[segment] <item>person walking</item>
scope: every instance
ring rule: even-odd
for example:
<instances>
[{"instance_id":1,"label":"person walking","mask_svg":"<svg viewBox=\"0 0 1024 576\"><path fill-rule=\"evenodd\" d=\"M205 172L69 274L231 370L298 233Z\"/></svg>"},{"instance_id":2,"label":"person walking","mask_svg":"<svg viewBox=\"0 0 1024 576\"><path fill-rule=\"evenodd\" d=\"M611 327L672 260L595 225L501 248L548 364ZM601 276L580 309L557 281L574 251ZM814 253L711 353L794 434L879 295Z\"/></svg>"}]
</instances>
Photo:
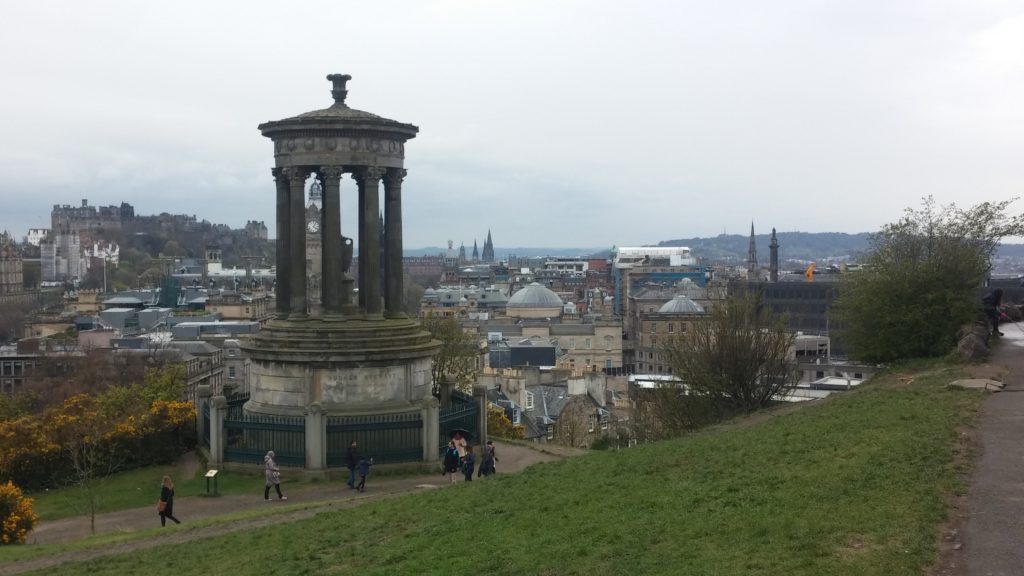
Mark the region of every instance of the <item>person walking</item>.
<instances>
[{"instance_id":1,"label":"person walking","mask_svg":"<svg viewBox=\"0 0 1024 576\"><path fill-rule=\"evenodd\" d=\"M356 485L356 489L360 492L364 492L366 478L368 474L369 470L373 463L372 457L368 460L365 458L361 458L358 463L357 467L358 473L358 482Z\"/></svg>"},{"instance_id":2,"label":"person walking","mask_svg":"<svg viewBox=\"0 0 1024 576\"><path fill-rule=\"evenodd\" d=\"M173 514L173 502L174 494L173 483L170 477L166 475L162 477L161 486L161 491L160 498L158 502L158 513L160 517L161 526L164 527L168 518L177 524L181 523Z\"/></svg>"},{"instance_id":3,"label":"person walking","mask_svg":"<svg viewBox=\"0 0 1024 576\"><path fill-rule=\"evenodd\" d=\"M991 327L991 335L996 336L1001 336L1005 335L999 329L1001 299L1002 301L1003 291L1001 288L997 288L983 296L982 301L984 311L989 320Z\"/></svg>"},{"instance_id":4,"label":"person walking","mask_svg":"<svg viewBox=\"0 0 1024 576\"><path fill-rule=\"evenodd\" d=\"M347 450L346 457L346 463L350 473L349 479L346 484L352 489L356 489L356 478L358 465L360 460L358 450L357 442L354 438Z\"/></svg>"},{"instance_id":5,"label":"person walking","mask_svg":"<svg viewBox=\"0 0 1024 576\"><path fill-rule=\"evenodd\" d=\"M465 448L466 451L462 463L462 470L465 476L466 481L472 481L472 478L475 465L475 457L473 451L472 445L467 445Z\"/></svg>"},{"instance_id":6,"label":"person walking","mask_svg":"<svg viewBox=\"0 0 1024 576\"><path fill-rule=\"evenodd\" d=\"M287 500L287 497L283 495L280 486L280 473L279 468L275 460L275 454L272 450L267 452L264 459L265 465L265 490L264 497L267 502L271 499L269 498L271 486L275 488L279 500Z\"/></svg>"},{"instance_id":7,"label":"person walking","mask_svg":"<svg viewBox=\"0 0 1024 576\"><path fill-rule=\"evenodd\" d=\"M450 474L450 481L453 485L456 481L456 474L459 470L460 460L459 453L454 440L450 440L443 456L443 470L442 475L446 474Z\"/></svg>"},{"instance_id":8,"label":"person walking","mask_svg":"<svg viewBox=\"0 0 1024 576\"><path fill-rule=\"evenodd\" d=\"M494 446L492 441L488 440L484 448L483 459L478 471L478 478L482 476L487 476L496 472L495 467L495 463L497 460Z\"/></svg>"}]
</instances>

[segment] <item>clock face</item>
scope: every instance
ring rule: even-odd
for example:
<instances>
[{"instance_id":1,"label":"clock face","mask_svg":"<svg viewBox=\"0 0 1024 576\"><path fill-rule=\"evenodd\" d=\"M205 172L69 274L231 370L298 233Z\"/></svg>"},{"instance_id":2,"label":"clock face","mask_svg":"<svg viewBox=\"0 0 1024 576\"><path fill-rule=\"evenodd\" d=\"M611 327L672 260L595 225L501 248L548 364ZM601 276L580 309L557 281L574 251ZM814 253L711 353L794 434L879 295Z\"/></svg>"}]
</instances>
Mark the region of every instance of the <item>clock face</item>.
<instances>
[{"instance_id":1,"label":"clock face","mask_svg":"<svg viewBox=\"0 0 1024 576\"><path fill-rule=\"evenodd\" d=\"M308 232L313 233L318 232L320 228L320 224L318 220L311 220L307 222L307 228Z\"/></svg>"}]
</instances>

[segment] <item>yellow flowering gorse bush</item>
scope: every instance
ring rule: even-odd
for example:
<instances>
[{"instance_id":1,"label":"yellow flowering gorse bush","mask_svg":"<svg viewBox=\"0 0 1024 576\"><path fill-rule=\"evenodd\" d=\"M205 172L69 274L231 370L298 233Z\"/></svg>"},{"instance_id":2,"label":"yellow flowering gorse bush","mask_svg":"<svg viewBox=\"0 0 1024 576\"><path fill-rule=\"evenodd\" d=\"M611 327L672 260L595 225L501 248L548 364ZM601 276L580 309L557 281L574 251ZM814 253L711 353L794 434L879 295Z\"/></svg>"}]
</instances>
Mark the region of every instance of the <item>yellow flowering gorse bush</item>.
<instances>
[{"instance_id":1,"label":"yellow flowering gorse bush","mask_svg":"<svg viewBox=\"0 0 1024 576\"><path fill-rule=\"evenodd\" d=\"M0 484L0 544L24 543L28 533L33 529L38 519L33 510L33 502L31 498L24 497L20 489L9 481L4 484Z\"/></svg>"}]
</instances>

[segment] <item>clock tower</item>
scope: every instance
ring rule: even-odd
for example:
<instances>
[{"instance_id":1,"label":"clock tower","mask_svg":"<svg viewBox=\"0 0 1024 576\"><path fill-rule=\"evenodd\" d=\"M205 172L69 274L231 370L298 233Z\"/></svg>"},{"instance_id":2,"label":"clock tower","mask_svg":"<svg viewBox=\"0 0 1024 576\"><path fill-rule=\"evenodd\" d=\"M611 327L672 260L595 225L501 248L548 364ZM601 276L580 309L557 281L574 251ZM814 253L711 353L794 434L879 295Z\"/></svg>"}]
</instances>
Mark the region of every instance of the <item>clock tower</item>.
<instances>
[{"instance_id":1,"label":"clock tower","mask_svg":"<svg viewBox=\"0 0 1024 576\"><path fill-rule=\"evenodd\" d=\"M322 252L321 229L322 189L319 179L313 178L308 191L308 200L305 217L306 227L306 255L307 285L311 287L309 306L311 314L319 311L321 303L318 290L322 280L322 268L321 264Z\"/></svg>"}]
</instances>

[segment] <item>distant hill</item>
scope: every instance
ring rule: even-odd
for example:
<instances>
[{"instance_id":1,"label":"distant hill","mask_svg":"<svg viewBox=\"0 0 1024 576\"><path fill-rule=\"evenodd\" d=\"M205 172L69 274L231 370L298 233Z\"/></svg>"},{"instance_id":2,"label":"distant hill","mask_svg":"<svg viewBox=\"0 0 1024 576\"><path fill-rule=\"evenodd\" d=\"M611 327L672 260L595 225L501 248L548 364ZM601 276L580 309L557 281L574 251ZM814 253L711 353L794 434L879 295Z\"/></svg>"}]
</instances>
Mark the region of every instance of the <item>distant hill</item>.
<instances>
[{"instance_id":1,"label":"distant hill","mask_svg":"<svg viewBox=\"0 0 1024 576\"><path fill-rule=\"evenodd\" d=\"M795 261L839 262L855 260L868 249L869 232L853 234L828 232L818 233L796 232L778 232L780 262ZM694 255L711 262L746 262L749 245L749 235L722 235L713 237L676 239L659 242L657 246L685 246L690 248ZM504 259L511 255L528 258L546 256L569 257L608 257L609 247L571 248L503 248L499 246L495 249L498 259ZM770 234L757 234L755 238L758 260L763 265L768 265ZM1006 244L999 247L997 258L1024 258L1024 244ZM436 247L407 248L403 251L406 256L434 256L445 252L446 248Z\"/></svg>"},{"instance_id":2,"label":"distant hill","mask_svg":"<svg viewBox=\"0 0 1024 576\"><path fill-rule=\"evenodd\" d=\"M779 232L777 236L779 247L779 258L783 261L853 261L868 248L868 233L849 234L843 233L831 233ZM694 255L712 261L747 261L749 246L749 235L724 235L708 238L693 238L662 241L658 246L685 246L690 248ZM758 262L768 264L769 255L770 234L755 235Z\"/></svg>"},{"instance_id":3,"label":"distant hill","mask_svg":"<svg viewBox=\"0 0 1024 576\"><path fill-rule=\"evenodd\" d=\"M549 256L562 257L588 257L595 254L607 254L609 247L574 248L516 247L509 248L495 247L495 256L499 259L504 259L512 255L519 257L526 258ZM404 255L413 257L422 256L435 256L446 252L447 248L433 247L426 247L422 248L407 248L403 250ZM471 256L472 247L467 247L467 256Z\"/></svg>"}]
</instances>

